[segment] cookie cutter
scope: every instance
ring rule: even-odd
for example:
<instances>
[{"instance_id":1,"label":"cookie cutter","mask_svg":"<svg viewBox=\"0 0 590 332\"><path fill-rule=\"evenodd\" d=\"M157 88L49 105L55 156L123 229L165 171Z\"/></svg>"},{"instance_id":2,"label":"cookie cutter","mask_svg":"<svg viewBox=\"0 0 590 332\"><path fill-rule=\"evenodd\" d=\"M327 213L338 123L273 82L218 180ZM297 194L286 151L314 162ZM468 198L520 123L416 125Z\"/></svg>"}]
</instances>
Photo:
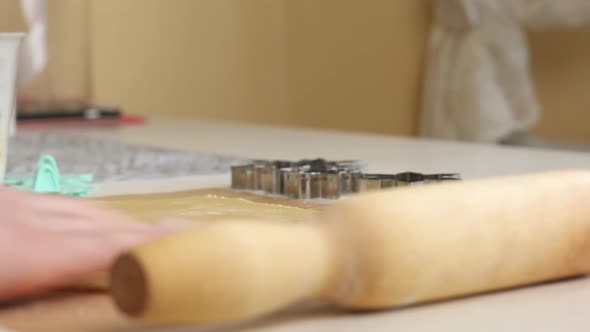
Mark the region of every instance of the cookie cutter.
<instances>
[{"instance_id":1,"label":"cookie cutter","mask_svg":"<svg viewBox=\"0 0 590 332\"><path fill-rule=\"evenodd\" d=\"M340 184L341 178L340 176L341 172L335 169L328 170L308 169L295 168L286 168L281 170L281 181L284 187L281 194L287 197L301 199L316 199L320 198L329 199L336 199L340 197L341 193Z\"/></svg>"},{"instance_id":2,"label":"cookie cutter","mask_svg":"<svg viewBox=\"0 0 590 332\"><path fill-rule=\"evenodd\" d=\"M367 167L366 163L359 161L352 160L338 161L327 161L323 159L316 159L312 160L302 160L293 164L291 167L280 169L281 194L290 198L313 199L319 198L328 199L336 199L343 195L349 194L357 191L357 179Z\"/></svg>"},{"instance_id":3,"label":"cookie cutter","mask_svg":"<svg viewBox=\"0 0 590 332\"><path fill-rule=\"evenodd\" d=\"M82 197L86 196L95 189L89 184L93 181L93 174L65 175L60 174L56 161L52 155L43 155L39 158L35 172L33 176L4 178L4 183L12 187L29 191L48 194L58 194L76 197Z\"/></svg>"},{"instance_id":4,"label":"cookie cutter","mask_svg":"<svg viewBox=\"0 0 590 332\"><path fill-rule=\"evenodd\" d=\"M335 199L352 194L401 187L460 180L460 176L456 174L425 174L410 172L395 174L366 174L367 163L356 160L330 161L323 159L306 159L298 161L270 160L254 160L246 164L232 166L232 189L252 191L298 199Z\"/></svg>"}]
</instances>

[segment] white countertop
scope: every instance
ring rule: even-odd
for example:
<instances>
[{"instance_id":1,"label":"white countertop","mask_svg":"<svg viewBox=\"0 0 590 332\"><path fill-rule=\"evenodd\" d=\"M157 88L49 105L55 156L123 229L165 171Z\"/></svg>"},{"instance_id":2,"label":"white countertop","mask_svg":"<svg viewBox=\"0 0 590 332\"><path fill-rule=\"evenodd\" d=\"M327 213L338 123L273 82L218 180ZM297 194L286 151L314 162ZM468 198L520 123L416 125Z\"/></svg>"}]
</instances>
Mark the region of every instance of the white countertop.
<instances>
[{"instance_id":1,"label":"white countertop","mask_svg":"<svg viewBox=\"0 0 590 332\"><path fill-rule=\"evenodd\" d=\"M590 154L492 146L311 130L278 128L199 121L184 121L155 118L148 126L103 130L83 130L88 135L124 142L180 149L238 155L253 158L274 158L291 159L321 157L331 159L360 159L368 161L371 172L396 172L407 171L432 172L460 172L465 179L567 168L584 168L590 166ZM590 302L590 278L582 278L562 282L398 310L358 315L321 311L286 312L249 325L219 331L256 331L271 332L310 331L410 331L415 332L438 331L468 332L479 331L575 331L590 332L590 318L586 317ZM228 184L229 175L200 178L181 179L168 182L165 190L184 189L195 186ZM101 188L101 194L107 194L161 190L160 184L143 182L134 184L127 188L114 184L107 184ZM173 331L196 331L192 329L173 329Z\"/></svg>"},{"instance_id":2,"label":"white countertop","mask_svg":"<svg viewBox=\"0 0 590 332\"><path fill-rule=\"evenodd\" d=\"M583 168L590 167L590 153L556 151L463 143L352 133L291 128L272 127L191 120L154 119L147 126L127 127L118 129L86 130L80 131L91 136L124 142L187 150L237 155L251 158L290 159L321 157L329 159L361 159L369 162L370 172L398 172L410 170L421 172L459 172L467 179L482 177L568 168Z\"/></svg>"}]
</instances>

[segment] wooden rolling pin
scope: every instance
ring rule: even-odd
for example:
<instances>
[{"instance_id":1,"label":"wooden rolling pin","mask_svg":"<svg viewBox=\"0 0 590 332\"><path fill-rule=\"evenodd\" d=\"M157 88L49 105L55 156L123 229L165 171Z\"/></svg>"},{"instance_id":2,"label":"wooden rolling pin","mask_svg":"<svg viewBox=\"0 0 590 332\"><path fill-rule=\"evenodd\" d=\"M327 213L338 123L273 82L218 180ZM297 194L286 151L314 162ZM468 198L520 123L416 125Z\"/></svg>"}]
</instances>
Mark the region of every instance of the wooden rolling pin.
<instances>
[{"instance_id":1,"label":"wooden rolling pin","mask_svg":"<svg viewBox=\"0 0 590 332\"><path fill-rule=\"evenodd\" d=\"M302 224L280 224L241 220L214 223L141 246L119 258L112 272L112 291L116 303L127 314L148 321L163 323L214 322L248 319L268 313L305 299L320 299L348 309L379 309L404 306L586 274L590 271L590 171L560 171L540 174L410 188L357 196L333 205L320 215L318 222Z\"/></svg>"}]
</instances>

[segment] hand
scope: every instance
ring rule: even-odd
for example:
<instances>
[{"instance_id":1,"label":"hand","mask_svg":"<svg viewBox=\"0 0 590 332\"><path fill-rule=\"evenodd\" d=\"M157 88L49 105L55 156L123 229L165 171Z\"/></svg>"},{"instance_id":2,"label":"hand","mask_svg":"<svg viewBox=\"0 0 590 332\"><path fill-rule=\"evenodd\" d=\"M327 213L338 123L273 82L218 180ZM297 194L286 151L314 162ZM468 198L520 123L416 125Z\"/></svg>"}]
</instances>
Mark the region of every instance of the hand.
<instances>
[{"instance_id":1,"label":"hand","mask_svg":"<svg viewBox=\"0 0 590 332\"><path fill-rule=\"evenodd\" d=\"M151 226L135 222L125 215L76 199L47 195L43 195L19 191L5 187L0 187L0 300L34 294L63 286L96 272L107 270L118 254L130 247L160 236L168 232L161 226Z\"/></svg>"}]
</instances>

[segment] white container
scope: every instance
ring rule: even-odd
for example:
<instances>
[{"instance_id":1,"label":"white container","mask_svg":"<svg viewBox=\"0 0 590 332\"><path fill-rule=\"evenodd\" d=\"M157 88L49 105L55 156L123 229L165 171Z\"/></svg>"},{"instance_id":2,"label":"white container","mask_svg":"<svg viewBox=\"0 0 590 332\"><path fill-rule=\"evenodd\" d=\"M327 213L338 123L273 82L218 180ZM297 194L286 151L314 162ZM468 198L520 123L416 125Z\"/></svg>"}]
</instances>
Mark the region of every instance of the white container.
<instances>
[{"instance_id":1,"label":"white container","mask_svg":"<svg viewBox=\"0 0 590 332\"><path fill-rule=\"evenodd\" d=\"M16 114L16 82L18 55L21 41L24 36L22 33L0 33L0 180L3 180L6 172L7 148L8 138L14 130L14 121Z\"/></svg>"}]
</instances>

